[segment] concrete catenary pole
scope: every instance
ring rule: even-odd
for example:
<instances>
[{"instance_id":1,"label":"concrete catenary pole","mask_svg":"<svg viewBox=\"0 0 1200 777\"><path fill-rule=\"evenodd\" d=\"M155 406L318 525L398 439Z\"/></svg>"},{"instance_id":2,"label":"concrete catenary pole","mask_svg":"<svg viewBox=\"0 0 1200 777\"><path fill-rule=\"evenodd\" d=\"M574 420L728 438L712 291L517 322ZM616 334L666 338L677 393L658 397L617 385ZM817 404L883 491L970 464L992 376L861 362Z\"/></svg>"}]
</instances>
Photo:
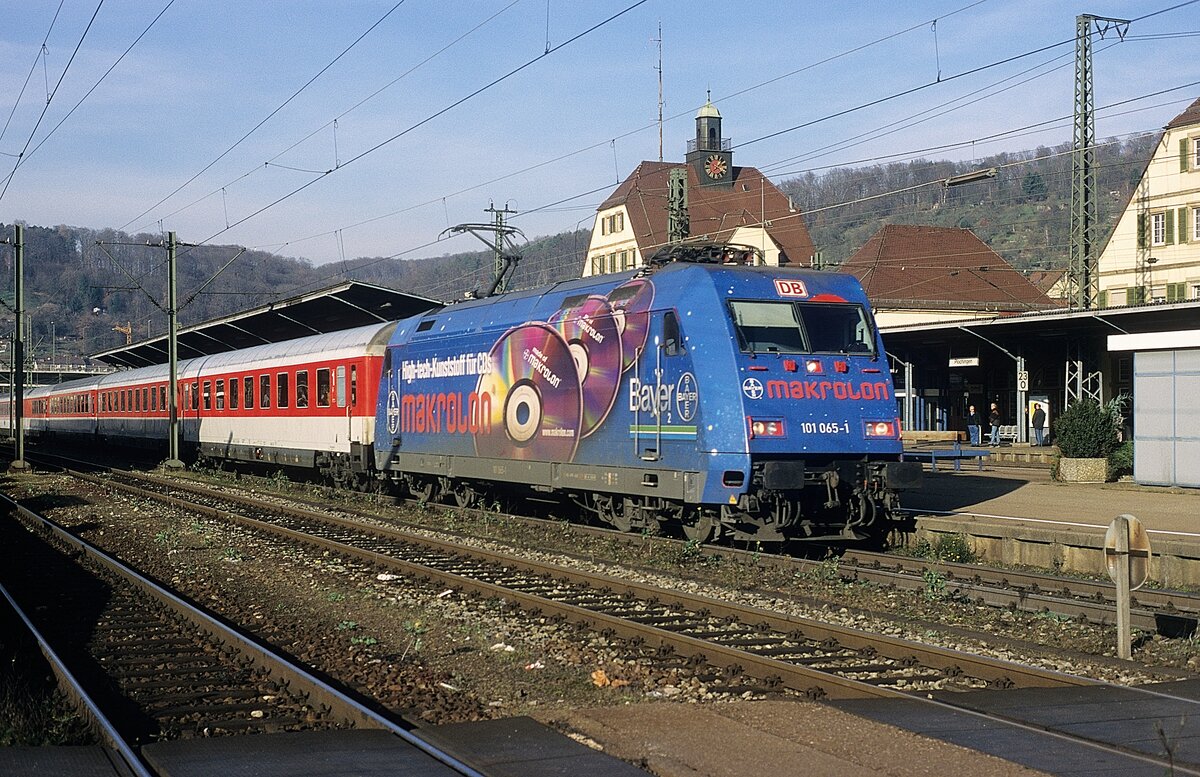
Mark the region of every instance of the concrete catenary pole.
<instances>
[{"instance_id":1,"label":"concrete catenary pole","mask_svg":"<svg viewBox=\"0 0 1200 777\"><path fill-rule=\"evenodd\" d=\"M180 457L180 438L178 396L178 372L177 315L178 311L177 290L177 250L176 232L170 231L167 238L168 292L167 310L168 322L168 348L169 370L168 395L169 429L169 456L163 465L169 469L182 469L184 465Z\"/></svg>"},{"instance_id":2,"label":"concrete catenary pole","mask_svg":"<svg viewBox=\"0 0 1200 777\"><path fill-rule=\"evenodd\" d=\"M22 470L28 468L24 458L25 447L24 430L24 410L23 406L25 369L24 356L24 325L23 272L24 257L23 226L17 223L14 227L14 302L15 324L12 354L13 366L14 441L14 459L9 469Z\"/></svg>"}]
</instances>

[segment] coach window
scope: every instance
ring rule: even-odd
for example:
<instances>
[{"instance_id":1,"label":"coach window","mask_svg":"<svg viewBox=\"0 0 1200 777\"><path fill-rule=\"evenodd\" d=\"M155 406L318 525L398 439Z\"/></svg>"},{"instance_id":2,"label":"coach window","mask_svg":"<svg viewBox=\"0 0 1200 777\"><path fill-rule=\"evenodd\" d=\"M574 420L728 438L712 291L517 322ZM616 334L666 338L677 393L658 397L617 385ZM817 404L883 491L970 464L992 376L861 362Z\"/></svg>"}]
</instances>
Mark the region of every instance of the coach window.
<instances>
[{"instance_id":1,"label":"coach window","mask_svg":"<svg viewBox=\"0 0 1200 777\"><path fill-rule=\"evenodd\" d=\"M351 365L350 370L350 382L349 403L352 408L357 407L357 365Z\"/></svg>"},{"instance_id":2,"label":"coach window","mask_svg":"<svg viewBox=\"0 0 1200 777\"><path fill-rule=\"evenodd\" d=\"M126 408L126 401L127 393L125 390L121 390L118 392L119 402L119 412L125 412Z\"/></svg>"},{"instance_id":3,"label":"coach window","mask_svg":"<svg viewBox=\"0 0 1200 777\"><path fill-rule=\"evenodd\" d=\"M308 371L303 370L296 372L296 408L307 408L309 403L308 396Z\"/></svg>"},{"instance_id":4,"label":"coach window","mask_svg":"<svg viewBox=\"0 0 1200 777\"><path fill-rule=\"evenodd\" d=\"M345 366L338 366L336 376L336 395L338 407L346 407L346 399L347 395L346 390L346 370Z\"/></svg>"},{"instance_id":5,"label":"coach window","mask_svg":"<svg viewBox=\"0 0 1200 777\"><path fill-rule=\"evenodd\" d=\"M254 408L254 381L252 376L243 377L243 391L244 407L247 411Z\"/></svg>"},{"instance_id":6,"label":"coach window","mask_svg":"<svg viewBox=\"0 0 1200 777\"><path fill-rule=\"evenodd\" d=\"M211 381L204 381L203 384L202 394L203 398L203 409L207 411L212 409L212 385Z\"/></svg>"},{"instance_id":7,"label":"coach window","mask_svg":"<svg viewBox=\"0 0 1200 777\"><path fill-rule=\"evenodd\" d=\"M225 379L218 379L216 382L216 410L225 410Z\"/></svg>"},{"instance_id":8,"label":"coach window","mask_svg":"<svg viewBox=\"0 0 1200 777\"><path fill-rule=\"evenodd\" d=\"M317 407L330 407L330 400L331 375L329 368L323 368L316 371L316 399Z\"/></svg>"},{"instance_id":9,"label":"coach window","mask_svg":"<svg viewBox=\"0 0 1200 777\"><path fill-rule=\"evenodd\" d=\"M229 395L228 402L230 410L237 410L239 406L239 382L237 378L230 378L229 383Z\"/></svg>"},{"instance_id":10,"label":"coach window","mask_svg":"<svg viewBox=\"0 0 1200 777\"><path fill-rule=\"evenodd\" d=\"M199 410L200 390L199 382L194 381L191 385L191 409L194 411Z\"/></svg>"},{"instance_id":11,"label":"coach window","mask_svg":"<svg viewBox=\"0 0 1200 777\"><path fill-rule=\"evenodd\" d=\"M144 411L148 411L150 409L149 406L150 392L149 388L143 388L141 391L141 401L142 405L141 409Z\"/></svg>"},{"instance_id":12,"label":"coach window","mask_svg":"<svg viewBox=\"0 0 1200 777\"><path fill-rule=\"evenodd\" d=\"M277 407L282 409L289 407L289 390L290 386L288 373L278 373L276 387Z\"/></svg>"},{"instance_id":13,"label":"coach window","mask_svg":"<svg viewBox=\"0 0 1200 777\"><path fill-rule=\"evenodd\" d=\"M271 383L269 375L260 375L260 391L259 395L260 399L260 408L268 410L271 406Z\"/></svg>"},{"instance_id":14,"label":"coach window","mask_svg":"<svg viewBox=\"0 0 1200 777\"><path fill-rule=\"evenodd\" d=\"M167 386L159 386L159 408L162 410L168 410L167 391Z\"/></svg>"}]
</instances>

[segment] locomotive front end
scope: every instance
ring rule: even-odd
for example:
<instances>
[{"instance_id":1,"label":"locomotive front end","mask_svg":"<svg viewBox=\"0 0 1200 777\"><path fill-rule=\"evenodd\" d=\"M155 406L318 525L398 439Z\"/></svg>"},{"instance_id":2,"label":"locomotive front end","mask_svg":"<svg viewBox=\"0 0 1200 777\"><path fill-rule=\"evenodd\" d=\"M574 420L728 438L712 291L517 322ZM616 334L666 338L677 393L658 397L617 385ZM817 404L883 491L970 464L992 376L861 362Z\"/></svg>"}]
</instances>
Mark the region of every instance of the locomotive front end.
<instances>
[{"instance_id":1,"label":"locomotive front end","mask_svg":"<svg viewBox=\"0 0 1200 777\"><path fill-rule=\"evenodd\" d=\"M854 277L835 274L762 269L731 283L725 304L732 337L736 341L737 391L744 420L742 434L749 462L743 487L729 495L721 509L721 523L737 533L761 540L792 539L882 540L905 525L899 513L899 491L920 485L920 464L901 461L902 441L894 389L883 348L863 292ZM722 477L727 485L738 478L727 473Z\"/></svg>"}]
</instances>

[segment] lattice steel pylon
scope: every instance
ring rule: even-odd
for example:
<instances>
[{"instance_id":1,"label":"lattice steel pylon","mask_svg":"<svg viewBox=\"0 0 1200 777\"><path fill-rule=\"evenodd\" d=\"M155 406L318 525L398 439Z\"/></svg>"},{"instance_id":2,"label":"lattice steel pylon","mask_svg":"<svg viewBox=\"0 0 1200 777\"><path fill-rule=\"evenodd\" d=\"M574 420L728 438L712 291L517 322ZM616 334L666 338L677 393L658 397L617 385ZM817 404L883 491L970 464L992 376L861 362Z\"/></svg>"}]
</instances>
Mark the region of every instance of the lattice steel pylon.
<instances>
[{"instance_id":1,"label":"lattice steel pylon","mask_svg":"<svg viewBox=\"0 0 1200 777\"><path fill-rule=\"evenodd\" d=\"M1096 212L1096 187L1094 165L1095 131L1093 109L1093 82L1091 38L1093 22L1101 39L1112 30L1124 40L1130 21L1084 14L1077 17L1075 72L1075 101L1072 166L1071 244L1068 274L1069 298L1074 307L1090 309L1096 305L1099 294L1099 276L1094 247Z\"/></svg>"}]
</instances>

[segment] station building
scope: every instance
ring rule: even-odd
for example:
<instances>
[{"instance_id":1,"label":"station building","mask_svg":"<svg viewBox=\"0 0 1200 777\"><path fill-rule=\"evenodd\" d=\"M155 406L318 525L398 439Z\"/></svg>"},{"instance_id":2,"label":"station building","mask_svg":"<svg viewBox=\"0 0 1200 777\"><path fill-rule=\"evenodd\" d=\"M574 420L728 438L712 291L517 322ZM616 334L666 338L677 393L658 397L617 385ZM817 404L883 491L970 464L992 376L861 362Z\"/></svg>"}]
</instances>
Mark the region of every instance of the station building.
<instances>
[{"instance_id":1,"label":"station building","mask_svg":"<svg viewBox=\"0 0 1200 777\"><path fill-rule=\"evenodd\" d=\"M582 272L583 277L642 267L655 252L679 237L758 248L766 265L810 266L815 250L802 215L787 196L757 169L733 165L731 140L722 136L722 116L710 100L697 112L695 137L689 140L684 162L642 161L599 207Z\"/></svg>"}]
</instances>

